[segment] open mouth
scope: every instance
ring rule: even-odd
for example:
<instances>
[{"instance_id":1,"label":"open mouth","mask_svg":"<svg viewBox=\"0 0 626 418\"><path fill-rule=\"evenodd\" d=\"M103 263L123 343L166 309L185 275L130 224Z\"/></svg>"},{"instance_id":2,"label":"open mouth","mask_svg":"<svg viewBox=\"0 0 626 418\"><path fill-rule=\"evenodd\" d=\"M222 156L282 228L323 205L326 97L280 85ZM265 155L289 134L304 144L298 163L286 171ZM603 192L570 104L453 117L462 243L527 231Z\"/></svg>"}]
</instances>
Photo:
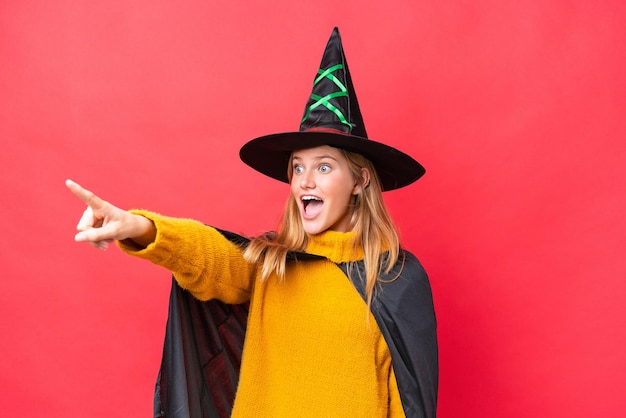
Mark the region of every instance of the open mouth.
<instances>
[{"instance_id":1,"label":"open mouth","mask_svg":"<svg viewBox=\"0 0 626 418\"><path fill-rule=\"evenodd\" d=\"M301 198L303 205L304 214L307 218L311 218L317 216L321 211L324 203L323 200L315 196L304 196Z\"/></svg>"}]
</instances>

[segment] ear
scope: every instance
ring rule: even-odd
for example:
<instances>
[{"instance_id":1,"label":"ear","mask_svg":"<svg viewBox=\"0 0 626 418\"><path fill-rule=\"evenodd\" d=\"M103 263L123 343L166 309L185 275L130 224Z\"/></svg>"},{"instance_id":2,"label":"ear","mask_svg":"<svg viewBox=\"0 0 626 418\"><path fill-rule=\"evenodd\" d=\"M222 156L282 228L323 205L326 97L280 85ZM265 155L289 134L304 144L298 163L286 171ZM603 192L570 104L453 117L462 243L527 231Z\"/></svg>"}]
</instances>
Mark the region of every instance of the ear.
<instances>
[{"instance_id":1,"label":"ear","mask_svg":"<svg viewBox=\"0 0 626 418\"><path fill-rule=\"evenodd\" d=\"M370 182L370 173L368 169L366 168L362 168L361 171L361 175L357 180L353 189L352 195L356 195L360 194L363 190L364 189L368 187Z\"/></svg>"}]
</instances>

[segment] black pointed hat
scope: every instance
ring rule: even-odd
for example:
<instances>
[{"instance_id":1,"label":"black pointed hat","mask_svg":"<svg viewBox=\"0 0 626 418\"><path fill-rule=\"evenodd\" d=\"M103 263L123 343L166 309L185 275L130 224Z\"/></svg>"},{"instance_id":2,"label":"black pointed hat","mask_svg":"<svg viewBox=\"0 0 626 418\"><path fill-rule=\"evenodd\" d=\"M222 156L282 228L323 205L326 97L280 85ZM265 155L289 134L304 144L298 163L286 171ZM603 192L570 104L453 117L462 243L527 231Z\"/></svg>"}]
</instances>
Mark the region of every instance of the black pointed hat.
<instances>
[{"instance_id":1,"label":"black pointed hat","mask_svg":"<svg viewBox=\"0 0 626 418\"><path fill-rule=\"evenodd\" d=\"M394 148L368 138L345 57L338 28L334 28L323 55L320 68L314 80L312 93L306 105L299 132L287 132L263 136L250 141L241 148L240 155L241 160L261 173L278 180L288 183L288 168L290 156L293 151L324 145L331 146L362 154L372 162L381 181L383 190L388 191L409 185L418 179L425 173L425 169L410 156Z\"/></svg>"}]
</instances>

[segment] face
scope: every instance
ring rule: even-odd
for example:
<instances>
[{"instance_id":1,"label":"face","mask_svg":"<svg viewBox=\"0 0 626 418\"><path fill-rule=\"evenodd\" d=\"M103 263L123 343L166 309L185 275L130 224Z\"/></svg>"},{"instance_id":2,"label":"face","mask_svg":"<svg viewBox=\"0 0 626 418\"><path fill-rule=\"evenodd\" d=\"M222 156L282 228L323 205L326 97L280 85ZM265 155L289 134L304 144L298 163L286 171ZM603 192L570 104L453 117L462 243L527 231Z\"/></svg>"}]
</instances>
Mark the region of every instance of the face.
<instances>
[{"instance_id":1,"label":"face","mask_svg":"<svg viewBox=\"0 0 626 418\"><path fill-rule=\"evenodd\" d=\"M328 146L320 146L293 152L291 161L292 167L291 191L298 205L303 225L306 232L311 235L318 234L327 230L344 232L349 231L351 214L350 204L352 197L361 191L361 185L364 180L355 178L352 174L347 160L338 149ZM367 172L362 175L367 176Z\"/></svg>"}]
</instances>

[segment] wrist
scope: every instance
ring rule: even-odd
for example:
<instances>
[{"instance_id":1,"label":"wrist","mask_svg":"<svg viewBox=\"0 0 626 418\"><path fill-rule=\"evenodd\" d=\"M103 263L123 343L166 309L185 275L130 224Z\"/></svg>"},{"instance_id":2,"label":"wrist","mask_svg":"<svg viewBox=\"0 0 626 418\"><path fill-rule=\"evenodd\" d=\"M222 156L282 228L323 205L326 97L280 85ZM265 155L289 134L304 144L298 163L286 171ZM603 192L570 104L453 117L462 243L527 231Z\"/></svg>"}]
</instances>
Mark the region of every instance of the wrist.
<instances>
[{"instance_id":1,"label":"wrist","mask_svg":"<svg viewBox=\"0 0 626 418\"><path fill-rule=\"evenodd\" d=\"M127 240L123 240L127 243L139 248L145 248L155 241L156 237L156 228L153 221L141 215L131 213L131 216L134 217L133 222L134 226L132 232ZM131 243L127 242L131 240Z\"/></svg>"}]
</instances>

